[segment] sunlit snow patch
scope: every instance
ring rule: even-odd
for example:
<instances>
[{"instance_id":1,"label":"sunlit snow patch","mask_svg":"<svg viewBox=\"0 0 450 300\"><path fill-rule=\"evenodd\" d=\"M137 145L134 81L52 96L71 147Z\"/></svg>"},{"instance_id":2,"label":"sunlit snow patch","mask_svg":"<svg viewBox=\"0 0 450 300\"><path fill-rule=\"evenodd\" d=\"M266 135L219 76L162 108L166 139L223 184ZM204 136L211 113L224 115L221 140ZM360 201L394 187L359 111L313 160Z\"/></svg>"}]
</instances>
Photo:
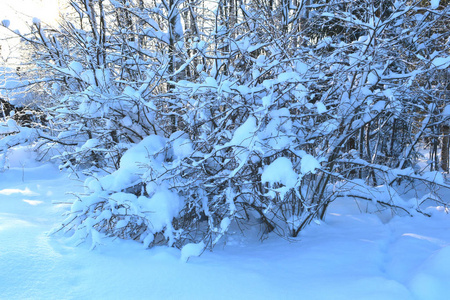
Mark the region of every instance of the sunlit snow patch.
<instances>
[{"instance_id":1,"label":"sunlit snow patch","mask_svg":"<svg viewBox=\"0 0 450 300\"><path fill-rule=\"evenodd\" d=\"M34 192L30 190L28 189L30 188L25 188L24 190L16 189L6 189L0 190L0 195L4 195L21 194L27 196L37 196L41 194Z\"/></svg>"},{"instance_id":2,"label":"sunlit snow patch","mask_svg":"<svg viewBox=\"0 0 450 300\"><path fill-rule=\"evenodd\" d=\"M24 200L21 200L33 206L35 206L43 203L43 201L35 200L22 199Z\"/></svg>"}]
</instances>

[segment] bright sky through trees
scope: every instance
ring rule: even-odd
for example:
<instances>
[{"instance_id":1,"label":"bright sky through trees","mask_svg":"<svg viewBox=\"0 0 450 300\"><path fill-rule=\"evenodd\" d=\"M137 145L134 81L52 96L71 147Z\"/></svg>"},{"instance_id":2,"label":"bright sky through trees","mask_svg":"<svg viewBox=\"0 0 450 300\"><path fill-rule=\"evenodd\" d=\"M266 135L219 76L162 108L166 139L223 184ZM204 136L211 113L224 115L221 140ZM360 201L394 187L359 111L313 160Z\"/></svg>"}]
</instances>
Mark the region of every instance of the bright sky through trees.
<instances>
[{"instance_id":1,"label":"bright sky through trees","mask_svg":"<svg viewBox=\"0 0 450 300\"><path fill-rule=\"evenodd\" d=\"M33 18L37 18L44 22L51 24L55 24L59 13L59 0L0 0L0 20L10 20L10 28L14 30L17 29L22 32L27 31L28 25L32 23ZM7 42L2 40L10 35L8 31L0 28L0 43L2 47L1 55L5 58L10 55L11 49L15 44L14 40Z\"/></svg>"},{"instance_id":2,"label":"bright sky through trees","mask_svg":"<svg viewBox=\"0 0 450 300\"><path fill-rule=\"evenodd\" d=\"M47 23L51 23L55 22L58 15L58 0L2 0L0 3L0 19L7 19L11 21L11 25L15 28L24 29L26 28L26 23L31 23L32 19L36 17Z\"/></svg>"}]
</instances>

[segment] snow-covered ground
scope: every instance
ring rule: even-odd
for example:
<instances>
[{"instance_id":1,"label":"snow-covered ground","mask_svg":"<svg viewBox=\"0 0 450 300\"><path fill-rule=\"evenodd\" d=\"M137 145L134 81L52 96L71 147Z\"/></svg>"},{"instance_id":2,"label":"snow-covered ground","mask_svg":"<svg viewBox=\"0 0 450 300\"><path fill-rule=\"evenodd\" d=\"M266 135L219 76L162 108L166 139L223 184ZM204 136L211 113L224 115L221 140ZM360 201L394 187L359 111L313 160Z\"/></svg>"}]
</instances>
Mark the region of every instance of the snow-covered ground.
<instances>
[{"instance_id":1,"label":"snow-covered ground","mask_svg":"<svg viewBox=\"0 0 450 300\"><path fill-rule=\"evenodd\" d=\"M361 214L351 200L336 202L331 208L325 222L310 226L294 242L271 236L262 243L248 233L246 238L238 234L228 238L227 244L199 257L191 257L187 264L180 261L180 251L165 247L146 249L136 242L119 240L103 239L104 244L89 252L89 245L74 245L68 237L60 233L49 236L48 232L63 220L62 213L68 209L68 205L56 205L52 202L65 202L74 197L65 192L83 190L80 182L70 180L53 165L36 163L31 160L32 156L22 149L10 157L10 168L0 175L0 299L309 299L396 299L449 299L450 281L450 216L438 208L432 209L433 217L396 217L385 224L374 214Z\"/></svg>"}]
</instances>

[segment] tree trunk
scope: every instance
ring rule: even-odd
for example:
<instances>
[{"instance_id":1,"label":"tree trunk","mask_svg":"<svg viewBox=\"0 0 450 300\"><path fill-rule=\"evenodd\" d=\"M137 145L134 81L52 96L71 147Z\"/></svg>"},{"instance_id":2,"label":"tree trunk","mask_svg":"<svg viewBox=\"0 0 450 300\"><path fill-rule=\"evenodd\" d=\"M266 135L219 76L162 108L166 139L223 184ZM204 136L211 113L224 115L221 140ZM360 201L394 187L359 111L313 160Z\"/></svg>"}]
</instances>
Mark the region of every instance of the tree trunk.
<instances>
[{"instance_id":1,"label":"tree trunk","mask_svg":"<svg viewBox=\"0 0 450 300\"><path fill-rule=\"evenodd\" d=\"M443 171L448 173L449 171L449 145L450 139L449 141L450 128L449 124L443 124L442 127L442 132L443 140L442 138L441 157L441 167Z\"/></svg>"}]
</instances>

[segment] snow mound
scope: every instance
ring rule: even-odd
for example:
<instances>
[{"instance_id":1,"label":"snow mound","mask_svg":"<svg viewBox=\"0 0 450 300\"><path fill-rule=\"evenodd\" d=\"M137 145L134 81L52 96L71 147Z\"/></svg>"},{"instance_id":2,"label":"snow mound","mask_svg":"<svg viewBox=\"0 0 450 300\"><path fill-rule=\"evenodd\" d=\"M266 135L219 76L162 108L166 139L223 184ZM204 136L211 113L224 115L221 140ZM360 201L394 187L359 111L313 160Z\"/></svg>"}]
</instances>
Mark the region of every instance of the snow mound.
<instances>
[{"instance_id":1,"label":"snow mound","mask_svg":"<svg viewBox=\"0 0 450 300\"><path fill-rule=\"evenodd\" d=\"M268 183L271 185L278 183L282 184L288 188L292 188L296 185L298 175L294 171L292 163L287 157L281 157L276 159L276 160L266 167L261 177L261 181L264 183Z\"/></svg>"},{"instance_id":2,"label":"snow mound","mask_svg":"<svg viewBox=\"0 0 450 300\"><path fill-rule=\"evenodd\" d=\"M304 174L310 173L315 174L317 169L321 168L320 167L320 163L317 161L318 160L311 155L307 154L303 156L301 160L301 173Z\"/></svg>"},{"instance_id":3,"label":"snow mound","mask_svg":"<svg viewBox=\"0 0 450 300\"><path fill-rule=\"evenodd\" d=\"M184 246L181 251L181 255L180 259L183 263L188 261L190 257L196 257L200 256L203 252L206 246L203 241L199 243L189 243Z\"/></svg>"}]
</instances>

